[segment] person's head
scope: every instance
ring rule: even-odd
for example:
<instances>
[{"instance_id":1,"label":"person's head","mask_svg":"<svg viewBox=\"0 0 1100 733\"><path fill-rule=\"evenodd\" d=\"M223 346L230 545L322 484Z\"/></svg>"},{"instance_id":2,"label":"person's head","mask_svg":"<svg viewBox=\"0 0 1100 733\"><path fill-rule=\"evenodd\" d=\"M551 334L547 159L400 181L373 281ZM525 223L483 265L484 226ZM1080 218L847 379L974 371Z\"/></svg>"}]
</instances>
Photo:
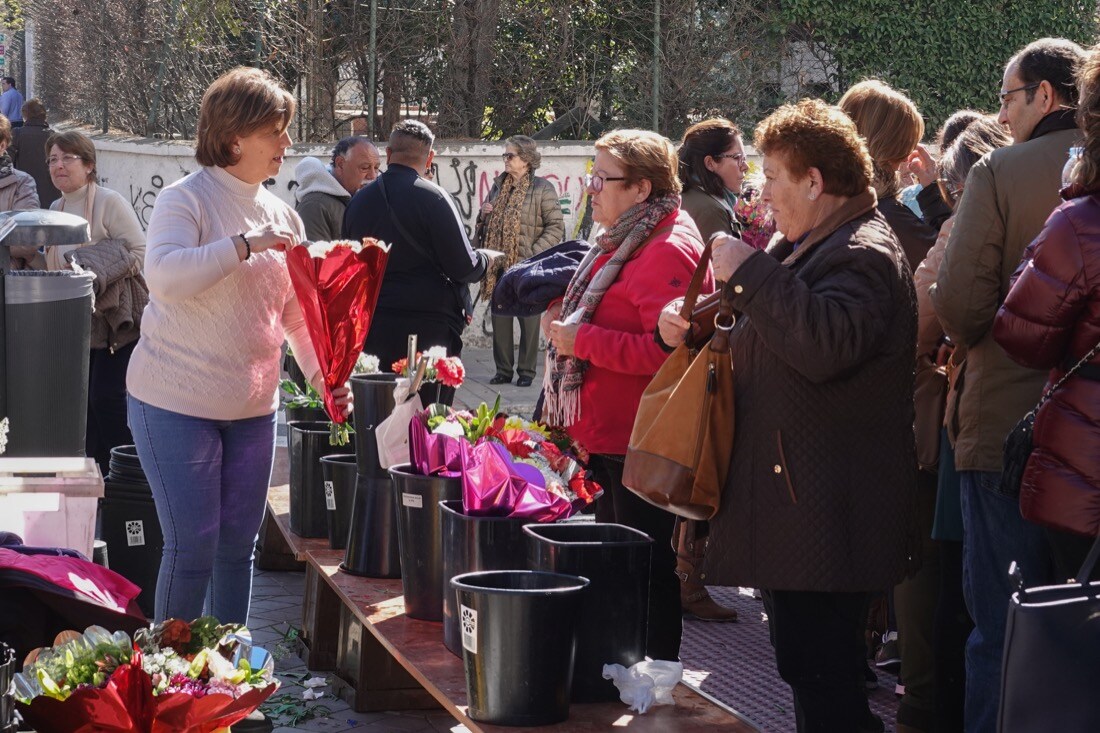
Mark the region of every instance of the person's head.
<instances>
[{"instance_id":1,"label":"person's head","mask_svg":"<svg viewBox=\"0 0 1100 733\"><path fill-rule=\"evenodd\" d=\"M434 135L428 126L421 122L414 120L404 120L397 123L392 129L386 151L387 159L390 164L399 164L413 168L419 174L423 174L429 169L434 158Z\"/></svg>"},{"instance_id":2,"label":"person's head","mask_svg":"<svg viewBox=\"0 0 1100 733\"><path fill-rule=\"evenodd\" d=\"M203 166L224 168L242 181L258 184L278 174L284 160L285 153L292 143L288 130L295 111L294 97L267 71L246 67L239 67L224 74L212 83L203 96L196 131L196 161Z\"/></svg>"},{"instance_id":3,"label":"person's head","mask_svg":"<svg viewBox=\"0 0 1100 733\"><path fill-rule=\"evenodd\" d=\"M679 176L685 188L699 188L714 196L724 197L726 190L739 195L748 167L742 137L742 132L738 126L723 118L711 118L695 124L687 129L678 150Z\"/></svg>"},{"instance_id":4,"label":"person's head","mask_svg":"<svg viewBox=\"0 0 1100 733\"><path fill-rule=\"evenodd\" d=\"M536 141L528 136L516 135L505 139L505 151L502 155L506 172L513 178L518 180L528 173L537 170L541 163L541 154L538 150Z\"/></svg>"},{"instance_id":5,"label":"person's head","mask_svg":"<svg viewBox=\"0 0 1100 733\"><path fill-rule=\"evenodd\" d=\"M755 132L754 145L762 155L765 178L760 200L771 209L778 230L793 242L808 232L831 210L850 198L867 191L872 181L872 162L865 143L851 119L838 108L819 100L806 99L794 104L785 104L760 123Z\"/></svg>"},{"instance_id":6,"label":"person's head","mask_svg":"<svg viewBox=\"0 0 1100 733\"><path fill-rule=\"evenodd\" d=\"M1021 143L1029 140L1036 127L1045 116L1060 109L1076 108L1078 97L1075 73L1085 57L1085 52L1079 45L1066 39L1044 38L1030 44L1016 54L1007 64L1003 75L998 120L1009 127L1014 143Z\"/></svg>"},{"instance_id":7,"label":"person's head","mask_svg":"<svg viewBox=\"0 0 1100 733\"><path fill-rule=\"evenodd\" d=\"M6 76L1 78L0 79L0 84L5 92L6 91L16 87L16 82L14 78L10 76Z\"/></svg>"},{"instance_id":8,"label":"person's head","mask_svg":"<svg viewBox=\"0 0 1100 733\"><path fill-rule=\"evenodd\" d=\"M1012 139L1005 127L993 116L981 116L964 129L949 148L944 151L939 162L939 185L945 199L953 207L960 197L970 170L975 163L991 151L1012 144Z\"/></svg>"},{"instance_id":9,"label":"person's head","mask_svg":"<svg viewBox=\"0 0 1100 733\"><path fill-rule=\"evenodd\" d=\"M1078 75L1079 102L1076 115L1077 123L1084 135L1083 150L1073 174L1073 182L1089 191L1100 187L1100 46L1094 46L1090 51L1080 67Z\"/></svg>"},{"instance_id":10,"label":"person's head","mask_svg":"<svg viewBox=\"0 0 1100 733\"><path fill-rule=\"evenodd\" d=\"M881 81L868 80L857 83L844 94L839 103L840 109L851 118L860 134L864 138L874 166L873 184L880 198L895 197L900 187L898 168L916 148L924 133L924 121L914 103L907 97Z\"/></svg>"},{"instance_id":11,"label":"person's head","mask_svg":"<svg viewBox=\"0 0 1100 733\"><path fill-rule=\"evenodd\" d=\"M364 185L377 178L381 164L379 152L374 144L364 137L356 136L348 136L337 142L332 153L332 171L335 178L350 194L354 194Z\"/></svg>"},{"instance_id":12,"label":"person's head","mask_svg":"<svg viewBox=\"0 0 1100 733\"><path fill-rule=\"evenodd\" d=\"M9 119L0 113L0 156L6 153L13 140L12 130L12 126Z\"/></svg>"},{"instance_id":13,"label":"person's head","mask_svg":"<svg viewBox=\"0 0 1100 733\"><path fill-rule=\"evenodd\" d=\"M32 98L25 101L21 109L22 118L27 122L36 122L45 123L47 115L47 110L41 101L37 98Z\"/></svg>"},{"instance_id":14,"label":"person's head","mask_svg":"<svg viewBox=\"0 0 1100 733\"><path fill-rule=\"evenodd\" d=\"M941 152L947 150L970 124L986 116L984 113L974 110L964 109L955 112L945 121L937 136L936 143Z\"/></svg>"},{"instance_id":15,"label":"person's head","mask_svg":"<svg viewBox=\"0 0 1100 733\"><path fill-rule=\"evenodd\" d=\"M96 160L96 151L93 141L82 133L74 131L54 132L46 141L47 166L54 186L63 193L73 193L90 182L97 181Z\"/></svg>"},{"instance_id":16,"label":"person's head","mask_svg":"<svg viewBox=\"0 0 1100 733\"><path fill-rule=\"evenodd\" d=\"M588 182L594 221L608 228L614 225L623 214L634 206L654 198L681 192L681 184L677 174L678 162L674 147L666 138L652 131L626 129L609 132L595 142L596 153L591 177Z\"/></svg>"}]
</instances>

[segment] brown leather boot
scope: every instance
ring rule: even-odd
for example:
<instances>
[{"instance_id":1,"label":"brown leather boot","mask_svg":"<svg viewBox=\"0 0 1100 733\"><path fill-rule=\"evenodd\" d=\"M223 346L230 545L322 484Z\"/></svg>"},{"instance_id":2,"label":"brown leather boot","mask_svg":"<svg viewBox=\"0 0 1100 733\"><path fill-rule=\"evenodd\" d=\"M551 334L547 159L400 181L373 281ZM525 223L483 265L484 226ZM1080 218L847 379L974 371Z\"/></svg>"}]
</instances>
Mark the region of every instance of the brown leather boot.
<instances>
[{"instance_id":1,"label":"brown leather boot","mask_svg":"<svg viewBox=\"0 0 1100 733\"><path fill-rule=\"evenodd\" d=\"M720 605L711 597L703 582L705 576L697 569L705 555L707 538L696 538L696 522L689 520L679 520L677 527L677 565L676 572L681 582L680 589L683 614L703 621L722 622L737 621L738 615L736 611Z\"/></svg>"}]
</instances>

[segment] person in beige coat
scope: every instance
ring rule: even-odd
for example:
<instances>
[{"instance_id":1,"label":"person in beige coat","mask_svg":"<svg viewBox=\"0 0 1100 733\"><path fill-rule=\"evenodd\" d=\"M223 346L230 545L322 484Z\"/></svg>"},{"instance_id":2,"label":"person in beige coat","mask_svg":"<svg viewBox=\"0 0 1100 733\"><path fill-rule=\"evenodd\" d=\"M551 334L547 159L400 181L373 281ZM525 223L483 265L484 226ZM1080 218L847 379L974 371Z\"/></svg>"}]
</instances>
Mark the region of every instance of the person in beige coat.
<instances>
[{"instance_id":1,"label":"person in beige coat","mask_svg":"<svg viewBox=\"0 0 1100 733\"><path fill-rule=\"evenodd\" d=\"M14 167L8 151L13 139L12 127L10 121L0 114L0 212L36 209L40 207L35 180L30 175Z\"/></svg>"},{"instance_id":2,"label":"person in beige coat","mask_svg":"<svg viewBox=\"0 0 1100 733\"><path fill-rule=\"evenodd\" d=\"M1002 104L998 119L1009 128L1014 144L985 155L970 171L931 297L936 313L951 340L967 349L966 368L960 377L955 465L961 474L961 499L964 535L964 595L976 626L967 644L966 730L975 733L991 732L996 729L1007 609L1012 590L1007 568L1015 561L1030 585L1041 585L1050 578L1050 555L1041 529L1022 520L1017 499L1000 490L1004 440L1015 424L1038 402L1047 376L1046 371L1024 368L1009 358L993 338L992 325L1023 253L1059 202L1060 175L1070 149L1080 137L1072 111L1078 100L1074 74L1086 54L1079 45L1063 39L1041 39L1024 48L1006 64L1000 94Z\"/></svg>"}]
</instances>

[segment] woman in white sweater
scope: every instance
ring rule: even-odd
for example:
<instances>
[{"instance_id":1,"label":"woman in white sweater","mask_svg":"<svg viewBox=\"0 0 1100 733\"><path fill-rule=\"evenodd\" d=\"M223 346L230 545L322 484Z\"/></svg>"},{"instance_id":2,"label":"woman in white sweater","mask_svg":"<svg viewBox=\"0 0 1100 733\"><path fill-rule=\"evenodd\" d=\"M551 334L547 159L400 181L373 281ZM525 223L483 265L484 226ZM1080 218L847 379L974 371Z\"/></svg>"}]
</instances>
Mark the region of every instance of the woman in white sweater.
<instances>
[{"instance_id":1,"label":"woman in white sweater","mask_svg":"<svg viewBox=\"0 0 1100 733\"><path fill-rule=\"evenodd\" d=\"M143 336L132 358L128 375L130 424L142 465L154 493L165 542L156 595L155 618L196 618L206 610L223 622L247 622L255 539L263 516L274 451L280 350L285 336L301 367L316 388L323 388L318 365L286 268L285 250L305 238L299 215L263 187L263 182L278 174L291 141L287 131L295 110L292 96L264 71L239 67L216 80L204 94L197 127L196 161L203 167L160 192L149 225L145 272L151 295L143 320ZM347 389L340 389L336 400L347 407L350 401Z\"/></svg>"}]
</instances>

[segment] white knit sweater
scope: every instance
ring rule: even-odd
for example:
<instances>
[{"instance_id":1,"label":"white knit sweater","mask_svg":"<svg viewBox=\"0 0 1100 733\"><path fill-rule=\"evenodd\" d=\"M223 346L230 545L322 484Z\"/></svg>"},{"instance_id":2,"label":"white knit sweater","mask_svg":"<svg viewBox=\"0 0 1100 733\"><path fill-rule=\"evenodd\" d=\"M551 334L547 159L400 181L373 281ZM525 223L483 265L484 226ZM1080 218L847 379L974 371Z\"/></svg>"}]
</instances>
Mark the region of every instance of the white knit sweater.
<instances>
[{"instance_id":1,"label":"white knit sweater","mask_svg":"<svg viewBox=\"0 0 1100 733\"><path fill-rule=\"evenodd\" d=\"M277 408L280 347L286 337L304 373L317 385L318 364L290 281L284 253L268 249L241 263L231 237L267 224L284 225L305 239L303 224L295 211L261 186L244 183L220 167L203 168L164 189L158 197L148 227L145 272L151 299L143 315L142 336L131 358L127 378L128 393L155 407L196 417L219 420L235 420L270 414Z\"/></svg>"}]
</instances>

